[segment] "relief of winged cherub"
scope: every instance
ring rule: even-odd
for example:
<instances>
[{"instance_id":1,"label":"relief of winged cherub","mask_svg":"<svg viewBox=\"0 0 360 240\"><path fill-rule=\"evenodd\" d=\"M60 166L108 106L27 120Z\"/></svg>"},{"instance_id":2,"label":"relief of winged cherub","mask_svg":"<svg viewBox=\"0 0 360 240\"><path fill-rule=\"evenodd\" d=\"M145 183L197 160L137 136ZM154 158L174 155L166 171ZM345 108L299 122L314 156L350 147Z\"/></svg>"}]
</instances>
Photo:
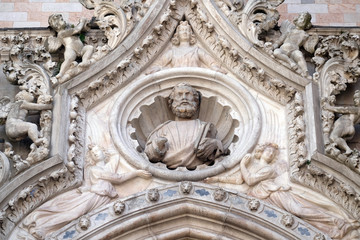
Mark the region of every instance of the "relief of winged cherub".
<instances>
[{"instance_id":1,"label":"relief of winged cherub","mask_svg":"<svg viewBox=\"0 0 360 240\"><path fill-rule=\"evenodd\" d=\"M309 12L304 12L294 19L293 24L288 21L284 21L281 25L280 30L282 34L280 37L273 45L274 52L273 53L275 57L289 64L292 70L298 69L303 77L310 78L308 71L307 65L303 54L300 50L300 47L304 47L305 50L310 53L313 53L316 45L318 41L318 36L314 35L310 36L305 30L310 29L312 25L311 22L311 16Z\"/></svg>"},{"instance_id":2,"label":"relief of winged cherub","mask_svg":"<svg viewBox=\"0 0 360 240\"><path fill-rule=\"evenodd\" d=\"M15 102L12 103L8 97L4 97L0 99L0 122L2 125L5 121L5 130L6 134L9 139L14 141L18 141L27 137L27 136L38 146L42 143L44 139L40 137L37 125L35 123L27 122L26 119L29 111L37 111L48 110L52 109L52 97L48 96L45 103L34 103L34 96L30 93L22 89L15 97Z\"/></svg>"},{"instance_id":3,"label":"relief of winged cherub","mask_svg":"<svg viewBox=\"0 0 360 240\"><path fill-rule=\"evenodd\" d=\"M63 16L60 14L52 14L48 20L50 27L54 29L57 33L57 37L49 37L47 43L47 47L50 52L54 52L58 50L61 46L65 47L64 57L64 61L61 66L60 71L56 76L56 79L61 81L62 77L67 80L71 76L65 76L67 71L73 66L86 67L91 64L90 58L91 59L93 52L93 46L89 45L84 45L80 39L78 34L85 30L87 22L86 18L82 18L77 26L73 27L69 26L63 19ZM82 62L78 64L75 60L78 57L82 57Z\"/></svg>"}]
</instances>

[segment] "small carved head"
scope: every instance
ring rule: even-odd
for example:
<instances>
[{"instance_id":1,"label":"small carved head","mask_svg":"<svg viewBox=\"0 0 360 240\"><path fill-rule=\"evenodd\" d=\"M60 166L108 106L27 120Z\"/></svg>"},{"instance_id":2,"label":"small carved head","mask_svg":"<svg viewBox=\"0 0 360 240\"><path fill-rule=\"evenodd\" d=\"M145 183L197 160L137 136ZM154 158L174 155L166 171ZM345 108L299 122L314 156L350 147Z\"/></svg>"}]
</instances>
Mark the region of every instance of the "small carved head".
<instances>
[{"instance_id":1,"label":"small carved head","mask_svg":"<svg viewBox=\"0 0 360 240\"><path fill-rule=\"evenodd\" d=\"M310 13L308 12L302 12L304 13L300 13L298 17L293 20L294 24L301 29L306 30L311 28L312 27L311 20L312 18Z\"/></svg>"},{"instance_id":2,"label":"small carved head","mask_svg":"<svg viewBox=\"0 0 360 240\"><path fill-rule=\"evenodd\" d=\"M89 228L90 224L90 220L88 216L84 215L85 216L80 217L79 222L78 224L81 229L85 231L86 230Z\"/></svg>"},{"instance_id":3,"label":"small carved head","mask_svg":"<svg viewBox=\"0 0 360 240\"><path fill-rule=\"evenodd\" d=\"M281 220L281 222L284 226L289 228L293 226L294 222L294 218L290 215L286 214L285 216L284 214Z\"/></svg>"},{"instance_id":4,"label":"small carved head","mask_svg":"<svg viewBox=\"0 0 360 240\"><path fill-rule=\"evenodd\" d=\"M97 145L91 144L88 147L88 151L87 160L90 165L94 165L98 162L102 161L106 161L110 158L107 155L107 154L103 148Z\"/></svg>"},{"instance_id":5,"label":"small carved head","mask_svg":"<svg viewBox=\"0 0 360 240\"><path fill-rule=\"evenodd\" d=\"M260 206L260 202L258 201L259 200L253 199L249 201L248 204L248 208L252 211L257 211Z\"/></svg>"},{"instance_id":6,"label":"small carved head","mask_svg":"<svg viewBox=\"0 0 360 240\"><path fill-rule=\"evenodd\" d=\"M125 205L123 201L117 200L119 201L116 201L113 205L113 209L115 213L115 214L119 215L124 211L125 207Z\"/></svg>"},{"instance_id":7,"label":"small carved head","mask_svg":"<svg viewBox=\"0 0 360 240\"><path fill-rule=\"evenodd\" d=\"M154 202L158 201L160 197L160 195L158 189L155 188L153 189L148 190L147 195L148 200Z\"/></svg>"},{"instance_id":8,"label":"small carved head","mask_svg":"<svg viewBox=\"0 0 360 240\"><path fill-rule=\"evenodd\" d=\"M63 19L63 16L60 14L56 13L49 16L48 22L50 27L54 29L55 31L59 31L66 28L66 23Z\"/></svg>"},{"instance_id":9,"label":"small carved head","mask_svg":"<svg viewBox=\"0 0 360 240\"><path fill-rule=\"evenodd\" d=\"M28 102L33 102L34 100L34 96L30 93L24 90L21 91L15 95L15 99L16 101L20 100L24 100Z\"/></svg>"},{"instance_id":10,"label":"small carved head","mask_svg":"<svg viewBox=\"0 0 360 240\"><path fill-rule=\"evenodd\" d=\"M174 87L169 97L168 103L172 111L177 117L184 118L191 118L195 115L198 110L200 102L200 92L196 91L193 87L186 83L180 83Z\"/></svg>"},{"instance_id":11,"label":"small carved head","mask_svg":"<svg viewBox=\"0 0 360 240\"><path fill-rule=\"evenodd\" d=\"M225 192L222 188L218 188L214 191L213 196L216 201L223 201L226 197L226 190Z\"/></svg>"},{"instance_id":12,"label":"small carved head","mask_svg":"<svg viewBox=\"0 0 360 240\"><path fill-rule=\"evenodd\" d=\"M325 240L326 239L324 235L320 233L318 233L314 236L314 240Z\"/></svg>"},{"instance_id":13,"label":"small carved head","mask_svg":"<svg viewBox=\"0 0 360 240\"><path fill-rule=\"evenodd\" d=\"M254 156L256 159L260 159L260 158L264 159L267 163L271 163L275 158L277 155L278 149L278 145L273 143L266 143L257 146L254 152Z\"/></svg>"},{"instance_id":14,"label":"small carved head","mask_svg":"<svg viewBox=\"0 0 360 240\"><path fill-rule=\"evenodd\" d=\"M187 181L182 181L180 185L181 191L185 194L189 194L191 192L192 188L193 187L191 182Z\"/></svg>"},{"instance_id":15,"label":"small carved head","mask_svg":"<svg viewBox=\"0 0 360 240\"><path fill-rule=\"evenodd\" d=\"M187 41L192 45L196 43L196 38L192 31L192 30L188 22L186 21L181 21L179 25L176 30L176 32L173 37L172 40L172 44L176 46L180 44L180 42L185 41Z\"/></svg>"}]
</instances>

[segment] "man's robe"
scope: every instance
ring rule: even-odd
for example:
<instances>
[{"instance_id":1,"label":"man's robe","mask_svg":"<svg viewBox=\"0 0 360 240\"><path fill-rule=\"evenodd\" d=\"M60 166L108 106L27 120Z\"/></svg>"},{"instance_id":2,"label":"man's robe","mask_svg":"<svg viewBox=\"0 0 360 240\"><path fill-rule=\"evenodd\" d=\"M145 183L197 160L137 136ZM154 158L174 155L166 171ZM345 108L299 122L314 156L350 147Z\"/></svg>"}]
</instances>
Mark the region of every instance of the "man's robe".
<instances>
[{"instance_id":1,"label":"man's robe","mask_svg":"<svg viewBox=\"0 0 360 240\"><path fill-rule=\"evenodd\" d=\"M197 149L202 139L206 137L211 138L216 138L216 131L214 125L210 123L203 122L197 119L197 120L172 121L168 121L160 125L149 135L147 143L146 142L145 152L151 162L158 162L160 161L167 165L168 168L186 167L189 169L193 169L202 164L207 162L207 159L199 159L196 155ZM156 145L152 142L159 137L165 137L168 141L169 148L165 154L166 155L161 156L156 148Z\"/></svg>"}]
</instances>

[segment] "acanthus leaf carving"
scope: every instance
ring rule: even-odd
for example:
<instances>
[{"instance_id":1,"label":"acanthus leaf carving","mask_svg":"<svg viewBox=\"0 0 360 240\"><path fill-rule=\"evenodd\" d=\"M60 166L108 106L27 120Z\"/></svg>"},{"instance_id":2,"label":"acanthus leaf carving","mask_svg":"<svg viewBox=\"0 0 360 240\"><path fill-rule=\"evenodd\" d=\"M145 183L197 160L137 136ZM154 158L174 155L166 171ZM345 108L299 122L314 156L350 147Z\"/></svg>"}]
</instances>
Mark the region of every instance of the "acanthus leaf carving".
<instances>
[{"instance_id":1,"label":"acanthus leaf carving","mask_svg":"<svg viewBox=\"0 0 360 240\"><path fill-rule=\"evenodd\" d=\"M348 89L348 85L356 83L360 75L358 68L360 62L358 58L359 52L359 37L348 33L344 33L339 36L330 36L322 39L313 59L317 67L314 75L321 86L321 103L322 113L323 135L325 147L325 153L329 156L344 164L354 171L359 173L359 163L360 155L358 149L351 149L346 142L351 139L355 133L355 126L358 122L358 107L359 91L353 92L353 103L349 106L341 106L336 104L337 97Z\"/></svg>"},{"instance_id":2,"label":"acanthus leaf carving","mask_svg":"<svg viewBox=\"0 0 360 240\"><path fill-rule=\"evenodd\" d=\"M234 25L236 25L241 33L245 36L253 43L261 47L264 47L264 41L260 40L260 34L269 30L275 27L280 16L276 8L278 6L284 1L282 0L273 0L269 1L253 0L247 1L244 5L244 1L233 1L233 2L222 0L216 0L216 5L218 6Z\"/></svg>"},{"instance_id":3,"label":"acanthus leaf carving","mask_svg":"<svg viewBox=\"0 0 360 240\"><path fill-rule=\"evenodd\" d=\"M301 136L305 136L306 127L304 115L304 102L302 93L297 92L292 101L287 105L289 113L288 115L289 127L289 148L290 170L290 177L292 181L298 182L315 190L321 192L337 203L344 207L347 211L354 219L359 220L360 218L360 205L355 190L349 185L345 183L333 175L326 172L313 163L308 157L308 154L306 144L307 139Z\"/></svg>"},{"instance_id":4,"label":"acanthus leaf carving","mask_svg":"<svg viewBox=\"0 0 360 240\"><path fill-rule=\"evenodd\" d=\"M23 45L19 44L13 46L10 51L10 60L5 63L4 68L5 75L10 82L19 86L20 91L15 97L15 102L8 102L4 105L5 96L2 101L2 112L7 118L5 124L6 134L9 139L13 141L18 141L25 137L29 137L33 142L30 146L30 151L24 159L13 150L11 142L6 143L5 152L8 158L12 160L16 169L16 174L36 163L43 160L48 156L50 143L52 119L52 93L49 75L54 65L49 54L43 47L33 49L25 48ZM27 122L25 119L29 111L40 111L40 121L39 119L40 131L38 127L35 123ZM23 125L22 129L17 128L18 125Z\"/></svg>"},{"instance_id":5,"label":"acanthus leaf carving","mask_svg":"<svg viewBox=\"0 0 360 240\"><path fill-rule=\"evenodd\" d=\"M216 29L210 32L202 21L202 15L199 16L197 9L202 7L197 1L192 7L192 11L187 16L193 29L205 42L213 51L221 61L239 77L245 80L257 89L261 90L266 94L285 104L292 99L295 92L294 88L285 84L282 80L271 78L267 76L262 68L258 67L256 63L255 63L247 57L243 57L237 52L239 52L235 47L231 47L230 42L222 36L217 33Z\"/></svg>"}]
</instances>

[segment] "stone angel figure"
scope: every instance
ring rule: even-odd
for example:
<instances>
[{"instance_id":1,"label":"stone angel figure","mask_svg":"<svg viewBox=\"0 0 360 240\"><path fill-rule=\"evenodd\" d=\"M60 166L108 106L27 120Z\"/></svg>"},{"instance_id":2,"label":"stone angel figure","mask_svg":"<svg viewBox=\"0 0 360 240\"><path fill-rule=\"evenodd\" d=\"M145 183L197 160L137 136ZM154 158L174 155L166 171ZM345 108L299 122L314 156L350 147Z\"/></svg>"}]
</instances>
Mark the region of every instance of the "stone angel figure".
<instances>
[{"instance_id":1,"label":"stone angel figure","mask_svg":"<svg viewBox=\"0 0 360 240\"><path fill-rule=\"evenodd\" d=\"M275 57L289 64L292 70L296 70L298 69L303 77L311 78L309 75L307 65L303 54L300 50L300 47L304 47L305 50L310 53L314 53L316 44L318 43L318 36L314 35L310 36L305 30L310 29L312 25L311 22L311 14L307 12L304 12L294 19L293 24L288 21L284 21L281 25L280 30L282 34L280 37L273 45L274 52L273 53Z\"/></svg>"},{"instance_id":2,"label":"stone angel figure","mask_svg":"<svg viewBox=\"0 0 360 240\"><path fill-rule=\"evenodd\" d=\"M15 97L15 102L11 102L8 97L4 97L0 99L0 124L5 124L5 128L6 134L9 139L14 141L18 141L27 137L31 139L36 146L39 146L45 139L39 136L38 126L34 123L29 122L25 121L29 111L33 111L52 110L52 97L50 96L44 97L43 100L47 100L43 103L34 103L34 98L33 94L29 93L28 91L22 90Z\"/></svg>"},{"instance_id":3,"label":"stone angel figure","mask_svg":"<svg viewBox=\"0 0 360 240\"><path fill-rule=\"evenodd\" d=\"M308 200L294 193L289 185L285 184L283 180L283 174L280 170L279 166L275 165L278 153L278 146L273 143L265 143L256 147L253 154L246 154L240 163L241 179L237 181L234 179L222 177L223 178L213 177L205 179L205 183L218 182L243 183L248 186L247 195L260 199L287 211L292 214L306 221L320 230L329 235L332 239L357 239L358 235L359 223L354 220L346 220L333 215L326 210L314 204ZM355 238L353 234L357 235Z\"/></svg>"},{"instance_id":4,"label":"stone angel figure","mask_svg":"<svg viewBox=\"0 0 360 240\"><path fill-rule=\"evenodd\" d=\"M108 153L101 147L97 145L90 144L88 148L87 157L85 165L84 178L84 184L78 188L64 193L52 199L41 206L26 217L22 223L21 227L29 233L36 239L43 239L48 237L53 232L61 228L72 221L110 202L119 196L114 186L116 184L121 184L131 179L138 177L146 179L151 178L151 173L144 170L137 170L120 174L117 173L118 163L118 159L111 159Z\"/></svg>"},{"instance_id":5,"label":"stone angel figure","mask_svg":"<svg viewBox=\"0 0 360 240\"><path fill-rule=\"evenodd\" d=\"M82 42L79 37L80 32L86 31L87 20L84 18L82 18L77 26L73 27L69 26L63 19L63 16L60 14L52 14L48 20L50 27L54 29L57 33L57 37L49 37L46 43L46 46L49 52L56 52L61 46L65 47L64 57L64 61L60 68L60 72L56 75L56 79L59 81L63 80L64 81L68 80L71 76L65 76L70 68L78 66L79 67L88 67L91 63L91 59L93 52L93 46L89 45L84 46ZM78 57L82 57L82 62L78 64L75 60Z\"/></svg>"},{"instance_id":6,"label":"stone angel figure","mask_svg":"<svg viewBox=\"0 0 360 240\"><path fill-rule=\"evenodd\" d=\"M196 38L188 21L181 21L172 39L172 45L171 49L167 50L164 55L160 58L158 62L145 73L147 74L151 74L159 71L163 69L181 67L206 67L222 73L226 75L226 71L219 66L208 53L207 53L201 48L196 45Z\"/></svg>"}]
</instances>

